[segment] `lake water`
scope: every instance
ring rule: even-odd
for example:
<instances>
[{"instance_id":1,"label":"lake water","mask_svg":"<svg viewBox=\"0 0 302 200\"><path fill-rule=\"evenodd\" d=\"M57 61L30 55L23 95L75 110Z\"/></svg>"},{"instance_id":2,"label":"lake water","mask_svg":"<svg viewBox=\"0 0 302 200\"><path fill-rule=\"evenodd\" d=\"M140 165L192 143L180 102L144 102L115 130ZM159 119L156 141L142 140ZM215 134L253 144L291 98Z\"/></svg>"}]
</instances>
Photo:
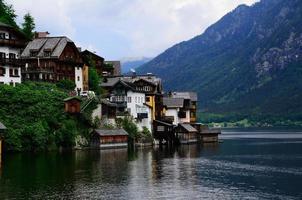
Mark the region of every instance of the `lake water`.
<instances>
[{"instance_id":1,"label":"lake water","mask_svg":"<svg viewBox=\"0 0 302 200\"><path fill-rule=\"evenodd\" d=\"M173 149L167 149L151 148L134 151L124 150L82 151L59 153L17 154L4 154L0 170L0 199L144 199L302 199L302 132L281 130L277 131L265 131L229 130L223 132L220 138L224 141L216 145L199 145L183 146Z\"/></svg>"}]
</instances>

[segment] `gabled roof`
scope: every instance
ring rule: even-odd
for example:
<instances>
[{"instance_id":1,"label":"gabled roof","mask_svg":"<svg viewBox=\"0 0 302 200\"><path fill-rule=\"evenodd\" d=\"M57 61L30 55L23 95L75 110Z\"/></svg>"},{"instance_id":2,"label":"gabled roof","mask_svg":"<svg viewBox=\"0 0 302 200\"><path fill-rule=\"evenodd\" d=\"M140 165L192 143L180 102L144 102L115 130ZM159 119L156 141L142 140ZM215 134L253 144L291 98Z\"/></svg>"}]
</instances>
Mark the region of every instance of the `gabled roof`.
<instances>
[{"instance_id":1,"label":"gabled roof","mask_svg":"<svg viewBox=\"0 0 302 200\"><path fill-rule=\"evenodd\" d=\"M179 124L179 126L186 130L186 131L190 133L194 132L198 132L194 127L189 124Z\"/></svg>"},{"instance_id":2,"label":"gabled roof","mask_svg":"<svg viewBox=\"0 0 302 200\"><path fill-rule=\"evenodd\" d=\"M182 98L178 98L164 97L163 100L163 105L167 107L168 108L182 108L184 103L184 99Z\"/></svg>"},{"instance_id":3,"label":"gabled roof","mask_svg":"<svg viewBox=\"0 0 302 200\"><path fill-rule=\"evenodd\" d=\"M96 58L104 61L104 58L98 55L97 54L90 51L86 49L87 50L82 51L81 54L87 56L91 55L92 56Z\"/></svg>"},{"instance_id":4,"label":"gabled roof","mask_svg":"<svg viewBox=\"0 0 302 200\"><path fill-rule=\"evenodd\" d=\"M83 100L78 96L73 96L71 97L65 98L64 101L65 102L72 100L77 100L81 102Z\"/></svg>"},{"instance_id":5,"label":"gabled roof","mask_svg":"<svg viewBox=\"0 0 302 200\"><path fill-rule=\"evenodd\" d=\"M100 136L128 136L128 133L123 129L96 129L95 132L96 133Z\"/></svg>"},{"instance_id":6,"label":"gabled roof","mask_svg":"<svg viewBox=\"0 0 302 200\"><path fill-rule=\"evenodd\" d=\"M198 100L197 93L193 92L172 92L172 97L177 98L190 99L192 101L196 101Z\"/></svg>"},{"instance_id":7,"label":"gabled roof","mask_svg":"<svg viewBox=\"0 0 302 200\"><path fill-rule=\"evenodd\" d=\"M25 58L30 57L30 53L33 52L38 52L38 53L37 57L43 58L44 57L44 53L49 51L50 53L50 57L55 58L56 58L60 57L64 49L68 43L73 43L74 45L73 41L68 38L64 36L60 37L51 37L37 38L30 42L28 44L24 50L21 55L22 58Z\"/></svg>"},{"instance_id":8,"label":"gabled roof","mask_svg":"<svg viewBox=\"0 0 302 200\"><path fill-rule=\"evenodd\" d=\"M5 130L6 128L4 124L0 122L0 130Z\"/></svg>"}]
</instances>

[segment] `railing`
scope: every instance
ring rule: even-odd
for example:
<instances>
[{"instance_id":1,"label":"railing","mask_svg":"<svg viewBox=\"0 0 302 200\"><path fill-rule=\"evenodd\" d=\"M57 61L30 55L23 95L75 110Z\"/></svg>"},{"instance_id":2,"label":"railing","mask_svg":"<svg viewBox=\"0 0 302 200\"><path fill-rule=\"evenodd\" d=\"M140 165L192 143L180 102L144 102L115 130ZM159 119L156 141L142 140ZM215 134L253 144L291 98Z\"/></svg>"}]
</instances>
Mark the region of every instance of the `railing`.
<instances>
[{"instance_id":1,"label":"railing","mask_svg":"<svg viewBox=\"0 0 302 200\"><path fill-rule=\"evenodd\" d=\"M19 47L25 46L26 42L21 40L7 39L0 39L0 45L4 45L15 46L21 46Z\"/></svg>"},{"instance_id":2,"label":"railing","mask_svg":"<svg viewBox=\"0 0 302 200\"><path fill-rule=\"evenodd\" d=\"M18 66L22 66L22 60L14 58L0 58L0 64L5 65L11 65Z\"/></svg>"},{"instance_id":3,"label":"railing","mask_svg":"<svg viewBox=\"0 0 302 200\"><path fill-rule=\"evenodd\" d=\"M31 68L23 69L23 67L21 73L44 73L53 74L54 72L53 70L38 68Z\"/></svg>"}]
</instances>

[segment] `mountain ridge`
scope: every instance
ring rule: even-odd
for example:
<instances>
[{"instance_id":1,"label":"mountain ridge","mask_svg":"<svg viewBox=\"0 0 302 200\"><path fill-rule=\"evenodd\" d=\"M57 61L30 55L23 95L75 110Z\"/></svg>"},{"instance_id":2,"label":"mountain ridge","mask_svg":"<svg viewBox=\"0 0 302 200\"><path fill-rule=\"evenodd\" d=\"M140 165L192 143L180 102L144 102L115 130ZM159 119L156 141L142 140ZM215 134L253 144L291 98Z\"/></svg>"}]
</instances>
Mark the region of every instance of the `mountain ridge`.
<instances>
[{"instance_id":1,"label":"mountain ridge","mask_svg":"<svg viewBox=\"0 0 302 200\"><path fill-rule=\"evenodd\" d=\"M198 92L200 101L200 107L202 111L223 113L238 112L265 114L270 113L274 115L285 114L293 110L290 102L302 99L300 94L295 94L296 88L302 89L300 72L302 60L302 14L302 2L298 0L285 1L279 0L263 0L250 6L241 5L224 16L218 21L205 30L202 34L195 37L190 40L178 43L165 51L154 59L140 67L137 71L141 73L151 72L162 77L165 88L169 90L192 90ZM294 104L296 111L302 112L302 104ZM269 110L265 109L270 102L274 102L275 108ZM283 102L290 105L281 109L277 108ZM283 85L278 84L278 80L282 80L287 83ZM275 90L278 85L280 91ZM241 101L248 98L248 102ZM296 84L290 84L292 80ZM265 97L270 96L270 100Z\"/></svg>"}]
</instances>

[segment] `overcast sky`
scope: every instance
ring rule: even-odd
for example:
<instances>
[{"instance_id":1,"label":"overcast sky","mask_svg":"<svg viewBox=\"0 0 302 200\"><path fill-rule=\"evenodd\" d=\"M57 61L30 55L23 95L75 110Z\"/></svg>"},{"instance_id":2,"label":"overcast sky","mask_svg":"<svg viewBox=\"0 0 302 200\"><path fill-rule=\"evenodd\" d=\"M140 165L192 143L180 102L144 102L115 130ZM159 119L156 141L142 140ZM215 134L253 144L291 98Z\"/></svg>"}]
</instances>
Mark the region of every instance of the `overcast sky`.
<instances>
[{"instance_id":1,"label":"overcast sky","mask_svg":"<svg viewBox=\"0 0 302 200\"><path fill-rule=\"evenodd\" d=\"M215 22L225 14L235 8L240 4L245 4L250 5L258 0L6 0L9 4L13 4L15 10L18 17L18 22L21 23L22 17L26 12L30 12L35 19L37 31L49 31L51 36L66 35L75 42L77 46L94 51L107 59L119 59L127 57L154 57L171 46L182 41L187 40L203 32L207 27Z\"/></svg>"}]
</instances>

